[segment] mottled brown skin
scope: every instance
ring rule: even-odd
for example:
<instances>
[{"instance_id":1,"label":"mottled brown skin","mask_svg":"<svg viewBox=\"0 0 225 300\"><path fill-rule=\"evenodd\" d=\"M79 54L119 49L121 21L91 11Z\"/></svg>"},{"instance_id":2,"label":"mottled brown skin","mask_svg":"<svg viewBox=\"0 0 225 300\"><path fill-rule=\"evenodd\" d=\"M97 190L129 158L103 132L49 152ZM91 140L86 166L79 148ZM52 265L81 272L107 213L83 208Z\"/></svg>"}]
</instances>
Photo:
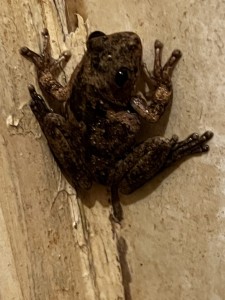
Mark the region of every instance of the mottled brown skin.
<instances>
[{"instance_id":1,"label":"mottled brown skin","mask_svg":"<svg viewBox=\"0 0 225 300\"><path fill-rule=\"evenodd\" d=\"M32 98L30 106L40 125L47 139L51 150L63 173L70 183L77 189L89 189L94 181L110 186L115 219L119 221L122 219L122 211L119 201L118 191L127 194L132 192L148 181L160 171L174 162L190 154L206 152L209 148L206 142L213 136L212 132L208 131L201 135L193 134L183 141L179 142L177 135L169 139L161 137L155 137L138 144L136 140L142 119L155 123L161 117L172 98L172 88L171 77L175 66L181 56L180 50L174 50L171 56L162 68L161 63L162 45L159 41L155 41L155 59L153 72L149 79L153 83L154 89L152 98L147 101L137 90L136 84L143 66L142 59L142 45L140 39L134 32L123 32L106 35L101 32L92 32L87 41L87 50L82 60L73 73L67 86L62 86L56 79L59 63L65 62L69 59L70 53L65 51L57 62L51 56L49 36L46 28L43 33L43 52L39 55L25 47L21 48L21 54L35 64L40 87L48 103L48 107L41 96L37 94L33 86L28 86Z\"/></svg>"}]
</instances>

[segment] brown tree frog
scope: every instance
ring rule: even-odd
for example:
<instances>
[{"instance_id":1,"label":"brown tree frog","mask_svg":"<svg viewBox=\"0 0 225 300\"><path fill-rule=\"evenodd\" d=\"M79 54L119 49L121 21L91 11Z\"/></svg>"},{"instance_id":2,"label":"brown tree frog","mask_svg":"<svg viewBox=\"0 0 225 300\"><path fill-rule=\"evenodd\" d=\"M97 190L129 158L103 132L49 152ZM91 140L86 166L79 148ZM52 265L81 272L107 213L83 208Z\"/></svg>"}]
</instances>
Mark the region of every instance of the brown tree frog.
<instances>
[{"instance_id":1,"label":"brown tree frog","mask_svg":"<svg viewBox=\"0 0 225 300\"><path fill-rule=\"evenodd\" d=\"M146 100L138 91L137 82L143 67L142 56L142 44L138 35L132 32L121 32L107 35L99 31L92 32L87 39L87 49L81 61L75 69L67 85L63 86L58 82L55 75L59 68L59 63L51 57L49 33L46 28L43 33L43 49L40 55L25 47L21 48L20 53L26 58L32 61L36 67L39 85L48 104L44 100L41 95L37 94L34 87L30 85L29 89L31 97L30 107L39 123L51 150L62 172L75 189L89 189L93 181L111 187L111 198L115 217L119 222L122 218L122 211L119 201L119 193L129 194L144 184L166 167L190 154L207 152L209 148L206 142L212 138L213 132L207 131L201 135L193 133L184 140L178 142L178 137L174 135L171 139L158 136L146 140L142 142L136 142L142 120L150 122L157 122L172 99L172 86L171 77L176 64L181 56L180 50L174 50L165 65L161 66L162 42L155 41L155 56L153 72L149 78L153 83L152 97ZM63 52L60 61L67 61L69 57L69 52Z\"/></svg>"}]
</instances>

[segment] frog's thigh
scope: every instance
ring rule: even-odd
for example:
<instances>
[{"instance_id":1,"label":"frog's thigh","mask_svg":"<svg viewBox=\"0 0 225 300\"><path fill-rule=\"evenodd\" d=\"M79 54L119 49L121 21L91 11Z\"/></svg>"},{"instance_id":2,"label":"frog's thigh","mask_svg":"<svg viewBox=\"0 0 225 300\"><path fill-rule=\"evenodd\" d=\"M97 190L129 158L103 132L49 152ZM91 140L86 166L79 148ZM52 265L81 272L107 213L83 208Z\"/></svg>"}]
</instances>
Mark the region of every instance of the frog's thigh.
<instances>
[{"instance_id":1,"label":"frog's thigh","mask_svg":"<svg viewBox=\"0 0 225 300\"><path fill-rule=\"evenodd\" d=\"M69 182L76 188L80 188L87 189L91 187L92 180L90 175L87 169L85 168L84 159L82 159L82 149L81 145L79 129L70 124L64 117L56 113L53 113L47 106L44 100L41 96L37 94L33 86L30 86L29 89L32 99L30 105L31 109L39 123L42 130L48 142L50 148L61 170Z\"/></svg>"},{"instance_id":2,"label":"frog's thigh","mask_svg":"<svg viewBox=\"0 0 225 300\"><path fill-rule=\"evenodd\" d=\"M63 117L57 114L53 113L48 113L45 117L43 121L43 124L40 124L48 142L49 146L51 150L55 156L59 164L65 167L68 167L71 162L73 161L74 153L71 148L71 146L69 142L69 139L64 134L67 130L67 134L69 137L69 133L67 128Z\"/></svg>"},{"instance_id":3,"label":"frog's thigh","mask_svg":"<svg viewBox=\"0 0 225 300\"><path fill-rule=\"evenodd\" d=\"M60 115L53 113L49 113L45 118L44 123L46 128L42 128L47 139L50 148L62 172L69 182L75 188L89 189L92 185L92 181L89 173L84 166L84 162L81 157L81 154L76 150L80 148L79 146L79 142L76 143L76 134L69 131L68 125L64 119Z\"/></svg>"},{"instance_id":4,"label":"frog's thigh","mask_svg":"<svg viewBox=\"0 0 225 300\"><path fill-rule=\"evenodd\" d=\"M166 161L172 145L170 140L166 139L162 137L155 137L149 139L141 144L135 148L133 152L129 154L121 165L121 169L125 174L120 182L118 186L120 192L125 194L129 194L138 188L149 180L159 172ZM127 170L125 169L127 165Z\"/></svg>"}]
</instances>

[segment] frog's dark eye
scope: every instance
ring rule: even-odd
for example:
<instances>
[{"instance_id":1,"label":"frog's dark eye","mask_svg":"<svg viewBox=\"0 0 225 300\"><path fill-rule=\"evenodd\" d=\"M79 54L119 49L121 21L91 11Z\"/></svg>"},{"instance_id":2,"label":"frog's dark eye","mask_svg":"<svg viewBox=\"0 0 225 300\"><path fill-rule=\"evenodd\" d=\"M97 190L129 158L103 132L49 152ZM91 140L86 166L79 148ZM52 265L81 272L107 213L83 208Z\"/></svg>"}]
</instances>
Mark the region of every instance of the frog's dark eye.
<instances>
[{"instance_id":1,"label":"frog's dark eye","mask_svg":"<svg viewBox=\"0 0 225 300\"><path fill-rule=\"evenodd\" d=\"M104 35L106 34L100 31L95 31L93 32L89 35L88 40L92 40L90 39L94 38L102 36L106 36Z\"/></svg>"},{"instance_id":2,"label":"frog's dark eye","mask_svg":"<svg viewBox=\"0 0 225 300\"><path fill-rule=\"evenodd\" d=\"M129 78L128 73L128 69L126 68L122 68L118 70L116 74L115 79L116 84L120 87L124 87L123 86L127 81Z\"/></svg>"},{"instance_id":3,"label":"frog's dark eye","mask_svg":"<svg viewBox=\"0 0 225 300\"><path fill-rule=\"evenodd\" d=\"M99 52L103 51L105 47L104 44L104 40L107 40L107 36L102 32L98 31L93 31L89 36L87 40L87 47L88 51L93 52Z\"/></svg>"}]
</instances>

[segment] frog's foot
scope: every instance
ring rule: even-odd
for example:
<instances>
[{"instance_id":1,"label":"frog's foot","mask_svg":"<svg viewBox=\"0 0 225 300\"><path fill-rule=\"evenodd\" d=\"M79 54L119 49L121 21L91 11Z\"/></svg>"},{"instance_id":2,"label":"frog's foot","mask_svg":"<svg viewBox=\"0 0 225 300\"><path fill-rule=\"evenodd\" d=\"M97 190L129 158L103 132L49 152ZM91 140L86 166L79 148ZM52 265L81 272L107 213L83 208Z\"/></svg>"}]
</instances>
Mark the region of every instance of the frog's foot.
<instances>
[{"instance_id":1,"label":"frog's foot","mask_svg":"<svg viewBox=\"0 0 225 300\"><path fill-rule=\"evenodd\" d=\"M49 109L44 100L41 96L42 95L37 94L37 93L33 85L29 85L29 87L28 88L32 99L30 103L30 106L32 111L36 117L39 122L44 119L44 118L47 114L53 112L51 111L53 110Z\"/></svg>"},{"instance_id":2,"label":"frog's foot","mask_svg":"<svg viewBox=\"0 0 225 300\"><path fill-rule=\"evenodd\" d=\"M55 113L62 114L64 113L64 104L70 96L71 90L71 85L62 86L56 79L62 69L62 63L66 63L70 57L70 52L66 51L62 53L58 60L53 59L51 55L51 51L49 34L47 29L44 29L42 34L43 38L43 49L40 55L25 47L21 48L20 51L21 55L22 55L29 60L36 66L39 85L44 95L46 100ZM31 94L33 95L33 91Z\"/></svg>"},{"instance_id":3,"label":"frog's foot","mask_svg":"<svg viewBox=\"0 0 225 300\"><path fill-rule=\"evenodd\" d=\"M182 54L180 50L174 50L171 55L170 57L164 66L163 67L161 61L163 45L160 41L156 40L154 45L155 49L155 57L153 75L153 80L155 80L158 84L171 85L171 79L173 71L176 65L180 58L181 58Z\"/></svg>"},{"instance_id":4,"label":"frog's foot","mask_svg":"<svg viewBox=\"0 0 225 300\"><path fill-rule=\"evenodd\" d=\"M164 166L168 166L172 163L186 156L193 154L197 154L207 152L209 151L209 146L205 143L207 142L213 137L213 133L211 131L207 131L201 135L199 135L196 133L191 134L191 135L184 140L179 142L178 141L176 136L171 139L172 146L171 151L167 160Z\"/></svg>"},{"instance_id":5,"label":"frog's foot","mask_svg":"<svg viewBox=\"0 0 225 300\"><path fill-rule=\"evenodd\" d=\"M56 71L61 63L64 63L68 61L71 55L70 51L65 51L61 53L58 59L56 59L52 58L51 54L50 37L47 29L45 28L42 33L43 39L43 49L40 55L38 54L26 47L22 47L20 50L21 55L32 62L33 62L39 71L44 71L48 70L52 73Z\"/></svg>"},{"instance_id":6,"label":"frog's foot","mask_svg":"<svg viewBox=\"0 0 225 300\"><path fill-rule=\"evenodd\" d=\"M145 99L138 95L137 97L132 97L131 104L135 111L145 119L150 122L157 122L164 112L167 106L172 99L173 93L172 82L171 78L172 78L173 71L177 63L181 57L181 50L174 50L171 55L163 67L161 61L163 45L160 41L156 40L155 43L155 56L154 67L153 71L150 75L144 63L142 68L145 80L149 87L150 91L153 90L149 95L150 95L149 99Z\"/></svg>"},{"instance_id":7,"label":"frog's foot","mask_svg":"<svg viewBox=\"0 0 225 300\"><path fill-rule=\"evenodd\" d=\"M120 223L123 219L123 210L120 201L118 191L118 186L116 185L112 185L111 188L111 196L112 210L113 210L111 214L110 215L110 219L114 221L115 222L120 224Z\"/></svg>"}]
</instances>

